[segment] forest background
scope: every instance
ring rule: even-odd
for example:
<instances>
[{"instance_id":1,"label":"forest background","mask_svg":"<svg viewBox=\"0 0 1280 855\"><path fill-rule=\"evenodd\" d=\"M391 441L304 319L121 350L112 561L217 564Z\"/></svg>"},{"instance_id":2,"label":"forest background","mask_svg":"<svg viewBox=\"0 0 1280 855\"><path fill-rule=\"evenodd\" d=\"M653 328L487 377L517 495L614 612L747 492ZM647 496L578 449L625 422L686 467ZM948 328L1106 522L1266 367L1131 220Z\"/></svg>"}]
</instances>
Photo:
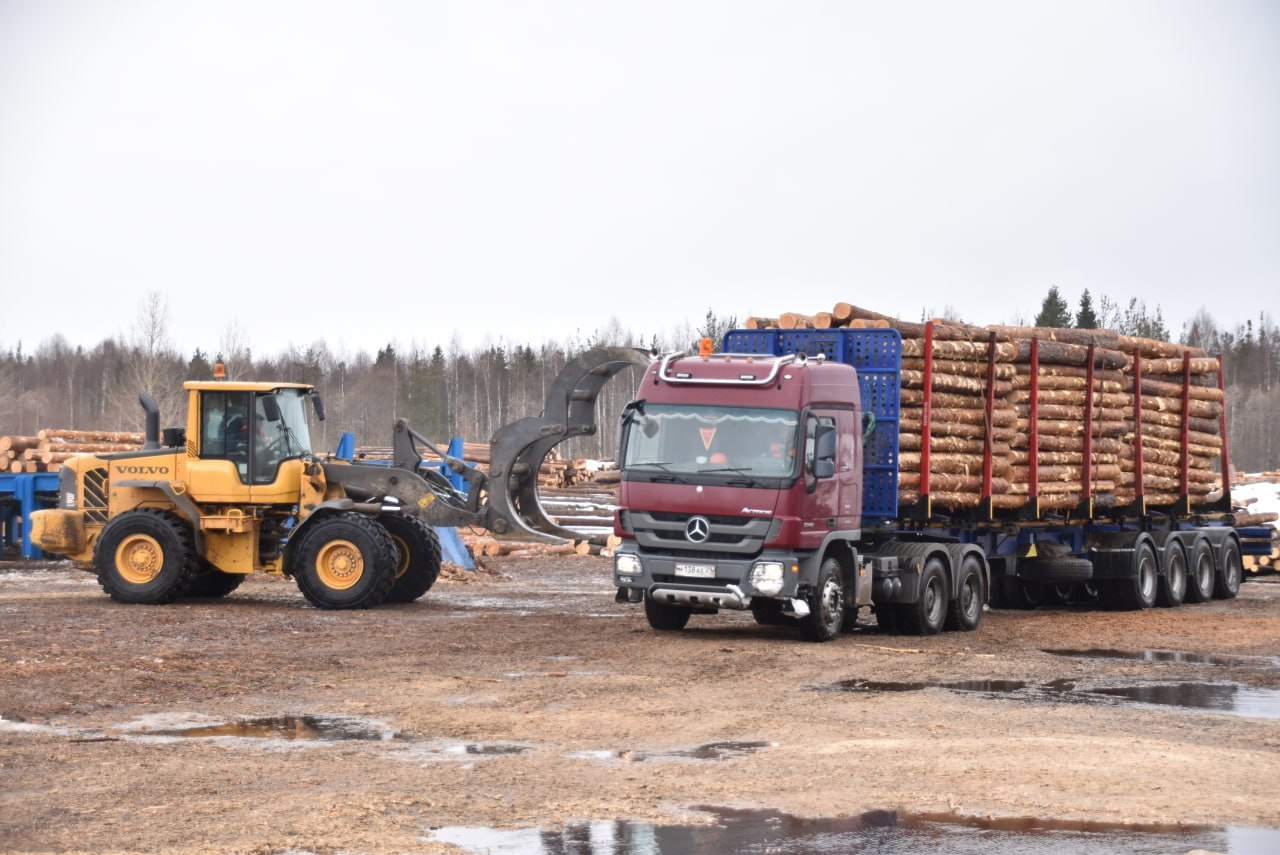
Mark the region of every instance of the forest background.
<instances>
[{"instance_id":1,"label":"forest background","mask_svg":"<svg viewBox=\"0 0 1280 855\"><path fill-rule=\"evenodd\" d=\"M221 335L217 352L185 351L170 340L167 302L161 294L151 292L142 300L128 334L109 337L95 344L71 344L58 335L29 349L20 342L0 349L0 434L33 435L43 428L141 430L142 415L137 392L146 390L160 402L163 426L185 425L186 400L180 386L187 379L211 379L213 362L224 362L230 379L302 382L315 385L324 397L328 419L313 426L312 444L317 451L334 450L342 432L354 431L359 447L387 446L395 418L405 418L418 432L442 444L454 435L485 443L502 424L541 412L547 389L563 365L592 346L619 346L670 351L691 348L703 336L719 342L724 332L740 326L739 317L708 310L703 324L642 337L614 321L605 329L558 342L529 343L499 342L464 351L456 335L447 343L400 345L394 339L374 354L334 352L324 340L274 351L246 340L234 325ZM1157 305L1152 311L1137 297L1122 305L1103 295L1096 304L1086 288L1073 308L1054 285L1033 319L1016 317L1000 323L1052 327L1101 328L1195 346L1224 358L1228 428L1233 467L1242 472L1276 469L1280 462L1280 441L1275 426L1280 415L1280 330L1266 313L1233 329L1220 328L1205 308L1181 324L1175 337ZM625 371L605 387L598 402L598 433L561 446L564 457L612 458L617 447L617 417L635 390L638 374ZM966 318L949 306L940 311L922 309L921 319L937 316L981 325L995 320Z\"/></svg>"}]
</instances>

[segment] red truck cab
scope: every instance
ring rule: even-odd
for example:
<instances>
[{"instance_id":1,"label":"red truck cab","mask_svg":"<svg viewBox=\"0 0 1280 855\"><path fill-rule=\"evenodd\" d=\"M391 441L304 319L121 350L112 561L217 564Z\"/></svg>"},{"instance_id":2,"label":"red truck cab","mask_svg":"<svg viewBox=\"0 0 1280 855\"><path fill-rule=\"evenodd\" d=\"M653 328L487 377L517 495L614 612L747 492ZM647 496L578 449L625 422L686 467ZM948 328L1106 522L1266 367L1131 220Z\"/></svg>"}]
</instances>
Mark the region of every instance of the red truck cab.
<instances>
[{"instance_id":1,"label":"red truck cab","mask_svg":"<svg viewBox=\"0 0 1280 855\"><path fill-rule=\"evenodd\" d=\"M650 624L659 629L682 629L691 614L713 612L721 608L750 609L761 623L799 622L806 635L822 641L838 632L850 601L845 593L862 575L868 599L872 574L858 572L856 552L846 545L858 541L861 519L862 485L861 408L856 370L852 366L799 356L672 355L648 367L635 399L624 411L619 456L622 471L621 500L614 531L624 540L615 555L615 577L620 601L643 602Z\"/></svg>"}]
</instances>

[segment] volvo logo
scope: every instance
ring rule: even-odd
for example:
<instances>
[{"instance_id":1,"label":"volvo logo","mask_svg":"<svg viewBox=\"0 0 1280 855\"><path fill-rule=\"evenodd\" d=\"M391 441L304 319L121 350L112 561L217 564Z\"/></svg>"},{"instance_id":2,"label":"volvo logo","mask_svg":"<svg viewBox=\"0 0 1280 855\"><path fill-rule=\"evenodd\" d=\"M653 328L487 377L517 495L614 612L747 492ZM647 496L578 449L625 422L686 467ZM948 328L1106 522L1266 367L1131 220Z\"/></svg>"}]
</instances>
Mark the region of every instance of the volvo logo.
<instances>
[{"instance_id":1,"label":"volvo logo","mask_svg":"<svg viewBox=\"0 0 1280 855\"><path fill-rule=\"evenodd\" d=\"M687 540L693 543L703 543L710 537L710 522L706 517L700 516L694 516L689 519L685 529L685 535Z\"/></svg>"}]
</instances>

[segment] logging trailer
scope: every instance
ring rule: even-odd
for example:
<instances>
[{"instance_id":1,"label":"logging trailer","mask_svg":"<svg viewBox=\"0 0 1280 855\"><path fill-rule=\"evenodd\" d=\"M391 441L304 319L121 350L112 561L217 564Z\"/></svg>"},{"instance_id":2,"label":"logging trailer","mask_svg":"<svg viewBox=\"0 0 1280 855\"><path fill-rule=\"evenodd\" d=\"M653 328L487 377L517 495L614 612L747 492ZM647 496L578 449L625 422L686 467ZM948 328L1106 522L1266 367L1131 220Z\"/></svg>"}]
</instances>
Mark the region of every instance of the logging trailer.
<instances>
[{"instance_id":1,"label":"logging trailer","mask_svg":"<svg viewBox=\"0 0 1280 855\"><path fill-rule=\"evenodd\" d=\"M1009 481L993 475L997 380L995 333L978 361L978 429L965 433L934 419L933 324L924 327L919 407L913 410L917 471L903 472L903 343L897 329L737 330L725 334L722 353L677 354L651 363L623 416L618 456L622 480L614 568L618 603L641 604L654 630L681 630L693 615L749 609L760 625L795 625L809 640L826 641L854 625L860 608L868 608L888 631L923 635L978 627L986 604L1028 609L1051 599L1084 598L1120 610L1235 597L1242 579L1242 555L1270 549L1268 528L1236 527L1227 478L1220 498L1210 499L1205 483L1190 483L1192 373L1185 370L1181 392L1181 454L1176 489L1144 472L1142 355L1134 354L1137 376L1128 403L1139 422L1127 437L1138 466L1124 503L1099 476L1094 438L1101 433L1090 393L1070 429L1077 459L1075 496L1040 486L1036 465L1052 443L1038 435L1036 382L1042 371L1032 339L1027 370L1031 385L1029 416L1018 442L1031 473L1024 495L1012 496ZM966 436L972 471L931 476L930 453L940 435ZM1094 390L1095 349L1089 344L1077 388ZM1221 472L1229 472L1224 414L1221 433Z\"/></svg>"},{"instance_id":2,"label":"logging trailer","mask_svg":"<svg viewBox=\"0 0 1280 855\"><path fill-rule=\"evenodd\" d=\"M323 420L323 405L313 386L292 383L189 381L187 427L160 430L160 414L153 398L141 393L147 437L142 451L80 455L67 460L58 476L57 507L31 513L31 540L44 551L67 557L95 573L103 590L118 602L158 604L183 596L225 597L254 571L291 575L309 602L324 609L367 608L385 602L407 602L422 596L438 578L442 551L433 526L479 526L496 533L554 540L582 536L556 525L537 502L537 473L548 451L565 440L595 433L595 398L609 378L640 360L636 351L597 347L572 360L551 384L543 415L523 418L498 430L492 440L488 473L440 451L401 420L394 425L392 466L368 464L315 455L309 442L308 405ZM423 465L419 444L431 449L468 483L466 491L457 490L443 474Z\"/></svg>"}]
</instances>

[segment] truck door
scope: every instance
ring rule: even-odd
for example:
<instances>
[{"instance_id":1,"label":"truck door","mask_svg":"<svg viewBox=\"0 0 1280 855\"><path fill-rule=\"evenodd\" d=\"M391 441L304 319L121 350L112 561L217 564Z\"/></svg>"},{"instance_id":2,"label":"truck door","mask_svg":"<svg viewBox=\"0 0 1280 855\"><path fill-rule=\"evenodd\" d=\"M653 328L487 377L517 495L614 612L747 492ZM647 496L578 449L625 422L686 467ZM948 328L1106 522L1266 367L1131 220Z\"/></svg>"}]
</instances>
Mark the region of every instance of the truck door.
<instances>
[{"instance_id":1,"label":"truck door","mask_svg":"<svg viewBox=\"0 0 1280 855\"><path fill-rule=\"evenodd\" d=\"M839 411L823 411L815 410L809 412L805 421L805 443L804 478L806 490L801 521L801 547L807 549L818 549L828 532L840 527L840 491L841 447L847 444L847 437L840 434ZM820 427L825 427L836 431L836 477L819 478L815 476L816 436Z\"/></svg>"}]
</instances>

